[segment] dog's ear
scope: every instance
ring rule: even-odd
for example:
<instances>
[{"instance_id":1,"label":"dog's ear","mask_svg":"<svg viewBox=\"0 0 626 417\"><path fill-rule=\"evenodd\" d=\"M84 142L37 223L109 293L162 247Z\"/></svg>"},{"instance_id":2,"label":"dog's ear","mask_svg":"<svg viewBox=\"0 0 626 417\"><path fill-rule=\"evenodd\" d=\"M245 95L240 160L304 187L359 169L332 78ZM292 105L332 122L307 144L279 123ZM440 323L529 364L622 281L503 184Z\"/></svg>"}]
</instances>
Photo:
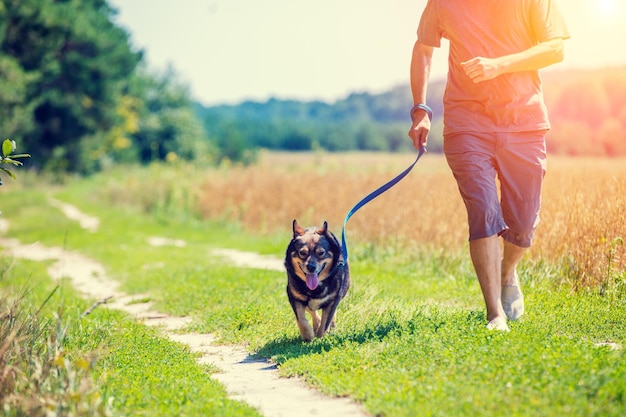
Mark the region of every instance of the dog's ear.
<instances>
[{"instance_id":1,"label":"dog's ear","mask_svg":"<svg viewBox=\"0 0 626 417\"><path fill-rule=\"evenodd\" d=\"M294 218L292 228L293 226L293 237L295 238L299 236L301 236L305 234L305 230L299 225L296 219L295 220Z\"/></svg>"},{"instance_id":2,"label":"dog's ear","mask_svg":"<svg viewBox=\"0 0 626 417\"><path fill-rule=\"evenodd\" d=\"M320 235L326 235L326 234L328 230L328 226L327 221L324 221L323 226L320 228L316 230L316 233Z\"/></svg>"},{"instance_id":3,"label":"dog's ear","mask_svg":"<svg viewBox=\"0 0 626 417\"><path fill-rule=\"evenodd\" d=\"M336 253L341 253L341 246L336 236L328 229L328 225L325 220L323 227L317 230L318 234L326 236L332 247L333 245L332 251ZM338 255L335 259L335 263L339 261Z\"/></svg>"}]
</instances>

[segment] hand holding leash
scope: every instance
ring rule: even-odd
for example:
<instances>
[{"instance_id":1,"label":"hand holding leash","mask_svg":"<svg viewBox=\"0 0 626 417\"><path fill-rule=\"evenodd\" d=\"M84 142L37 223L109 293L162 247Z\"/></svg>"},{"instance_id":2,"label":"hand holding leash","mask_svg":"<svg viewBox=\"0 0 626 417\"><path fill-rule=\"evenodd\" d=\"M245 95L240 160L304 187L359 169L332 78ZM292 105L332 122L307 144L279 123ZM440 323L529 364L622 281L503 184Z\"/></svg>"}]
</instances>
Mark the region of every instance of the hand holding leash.
<instances>
[{"instance_id":1,"label":"hand holding leash","mask_svg":"<svg viewBox=\"0 0 626 417\"><path fill-rule=\"evenodd\" d=\"M426 147L428 135L430 131L433 114L432 110L426 104L418 103L410 109L410 116L412 121L412 125L408 135L412 140L415 148L421 151ZM419 110L424 111L429 118L424 117L416 118L415 113Z\"/></svg>"},{"instance_id":2,"label":"hand holding leash","mask_svg":"<svg viewBox=\"0 0 626 417\"><path fill-rule=\"evenodd\" d=\"M417 157L409 167L403 171L394 178L379 187L367 195L350 209L343 222L343 227L341 230L341 253L343 257L343 262L348 263L348 242L346 238L346 225L354 213L355 213L362 207L401 181L410 172L420 159L426 152L426 146L420 145ZM418 109L424 110L428 116L429 122L433 117L433 112L426 104L416 104L411 110L411 119L413 119L413 113Z\"/></svg>"},{"instance_id":3,"label":"hand holding leash","mask_svg":"<svg viewBox=\"0 0 626 417\"><path fill-rule=\"evenodd\" d=\"M413 142L420 145L415 147L418 149L418 154L414 162L402 172L394 178L381 186L366 196L355 205L347 214L344 220L342 231L342 237L341 241L343 262L347 264L348 260L348 251L346 235L346 225L351 216L363 206L391 188L403 179L412 169L426 151L426 137L429 131L427 131L423 138L423 141ZM431 109L427 105L419 103L415 105L410 112L411 119L415 122L413 115L418 109L425 111L428 117L428 122L432 121L433 113Z\"/></svg>"}]
</instances>

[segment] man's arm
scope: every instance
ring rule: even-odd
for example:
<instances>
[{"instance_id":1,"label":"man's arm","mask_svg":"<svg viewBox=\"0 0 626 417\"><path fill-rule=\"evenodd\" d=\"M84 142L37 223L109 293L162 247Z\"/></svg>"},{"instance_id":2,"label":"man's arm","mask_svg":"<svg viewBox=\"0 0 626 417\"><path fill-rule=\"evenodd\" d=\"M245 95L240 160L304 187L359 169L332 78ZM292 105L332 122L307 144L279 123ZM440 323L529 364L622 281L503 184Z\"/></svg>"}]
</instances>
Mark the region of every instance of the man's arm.
<instances>
[{"instance_id":1,"label":"man's arm","mask_svg":"<svg viewBox=\"0 0 626 417\"><path fill-rule=\"evenodd\" d=\"M417 40L414 46L412 56L410 71L410 78L411 88L414 104L426 104L427 87L429 79L433 53L434 48L423 44ZM417 109L412 115L413 122L408 135L412 139L414 147L419 150L421 147L425 147L427 143L427 137L430 130L430 121L425 110Z\"/></svg>"},{"instance_id":2,"label":"man's arm","mask_svg":"<svg viewBox=\"0 0 626 417\"><path fill-rule=\"evenodd\" d=\"M507 73L537 70L562 61L564 57L564 41L560 38L554 39L540 43L524 51L509 55L493 58L476 57L462 63L461 66L474 83L485 81Z\"/></svg>"}]
</instances>

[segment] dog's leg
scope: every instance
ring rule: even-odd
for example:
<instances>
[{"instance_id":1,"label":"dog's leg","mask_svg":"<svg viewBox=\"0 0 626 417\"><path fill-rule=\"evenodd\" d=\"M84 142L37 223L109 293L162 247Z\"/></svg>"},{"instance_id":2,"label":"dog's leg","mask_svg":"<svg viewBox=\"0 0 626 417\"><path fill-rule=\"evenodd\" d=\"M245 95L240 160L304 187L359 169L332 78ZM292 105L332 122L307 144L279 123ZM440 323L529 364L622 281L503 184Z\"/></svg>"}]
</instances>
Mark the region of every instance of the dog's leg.
<instances>
[{"instance_id":1,"label":"dog's leg","mask_svg":"<svg viewBox=\"0 0 626 417\"><path fill-rule=\"evenodd\" d=\"M316 330L316 337L320 338L323 337L330 327L334 325L334 315L335 309L331 307L328 307L322 310L321 321L319 326Z\"/></svg>"},{"instance_id":2,"label":"dog's leg","mask_svg":"<svg viewBox=\"0 0 626 417\"><path fill-rule=\"evenodd\" d=\"M302 339L307 342L311 341L314 337L314 331L309 322L305 314L306 310L304 305L300 303L295 303L294 310L296 315L297 323Z\"/></svg>"},{"instance_id":3,"label":"dog's leg","mask_svg":"<svg viewBox=\"0 0 626 417\"><path fill-rule=\"evenodd\" d=\"M335 326L335 314L339 303L341 299L339 296L333 300L331 304L322 309L322 314L320 326L316 331L316 337L322 337L330 328Z\"/></svg>"},{"instance_id":4,"label":"dog's leg","mask_svg":"<svg viewBox=\"0 0 626 417\"><path fill-rule=\"evenodd\" d=\"M307 307L306 310L307 311L308 311L312 318L313 324L313 328L314 332L317 332L320 326L320 322L321 323L319 315L318 316L317 311L312 310Z\"/></svg>"}]
</instances>

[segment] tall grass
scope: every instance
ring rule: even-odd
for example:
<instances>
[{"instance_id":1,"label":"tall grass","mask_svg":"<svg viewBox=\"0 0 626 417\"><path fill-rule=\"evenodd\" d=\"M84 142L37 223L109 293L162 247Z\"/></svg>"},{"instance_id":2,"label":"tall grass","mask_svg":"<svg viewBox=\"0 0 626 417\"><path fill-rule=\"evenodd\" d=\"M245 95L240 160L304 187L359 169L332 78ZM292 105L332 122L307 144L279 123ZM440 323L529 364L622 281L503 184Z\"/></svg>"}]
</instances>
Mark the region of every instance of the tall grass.
<instances>
[{"instance_id":1,"label":"tall grass","mask_svg":"<svg viewBox=\"0 0 626 417\"><path fill-rule=\"evenodd\" d=\"M626 163L622 160L558 160L550 166L545 185L542 216L543 221L537 232L537 245L533 251L536 258L540 258L560 264L564 281L576 289L596 287L605 292L609 287L624 293L624 282L626 267L626 254L624 243L626 236Z\"/></svg>"},{"instance_id":2,"label":"tall grass","mask_svg":"<svg viewBox=\"0 0 626 417\"><path fill-rule=\"evenodd\" d=\"M13 269L10 264L3 264L0 273L0 404L6 416L111 416L110 404L103 398L92 377L92 368L95 363L93 354L81 355L68 348L67 329L71 322L62 306L54 309L47 305L60 289L57 285L39 304L34 304L36 298L29 287L14 288L9 281L14 280ZM19 279L22 283L27 280Z\"/></svg>"},{"instance_id":3,"label":"tall grass","mask_svg":"<svg viewBox=\"0 0 626 417\"><path fill-rule=\"evenodd\" d=\"M331 229L338 233L348 210L364 196L400 172L412 161L413 155L356 153L352 154L307 153L303 154L267 153L261 155L257 165L246 167L234 166L202 169L189 165L155 165L150 168L107 173L93 180L100 193L92 195L97 204L103 203L130 206L144 212L234 222L261 235L279 234L289 236L291 219L297 218L302 224L318 224L328 219ZM596 288L604 292L618 289L623 295L626 266L626 248L622 241L626 236L626 162L618 159L573 159L551 158L545 183L541 221L529 257L531 261L555 264L559 272L553 277L558 285L570 285L575 290ZM454 180L442 156L431 154L424 157L409 176L385 194L366 206L350 220L348 227L349 242L381 246L410 245L448 253L464 251L467 244L466 214Z\"/></svg>"}]
</instances>

